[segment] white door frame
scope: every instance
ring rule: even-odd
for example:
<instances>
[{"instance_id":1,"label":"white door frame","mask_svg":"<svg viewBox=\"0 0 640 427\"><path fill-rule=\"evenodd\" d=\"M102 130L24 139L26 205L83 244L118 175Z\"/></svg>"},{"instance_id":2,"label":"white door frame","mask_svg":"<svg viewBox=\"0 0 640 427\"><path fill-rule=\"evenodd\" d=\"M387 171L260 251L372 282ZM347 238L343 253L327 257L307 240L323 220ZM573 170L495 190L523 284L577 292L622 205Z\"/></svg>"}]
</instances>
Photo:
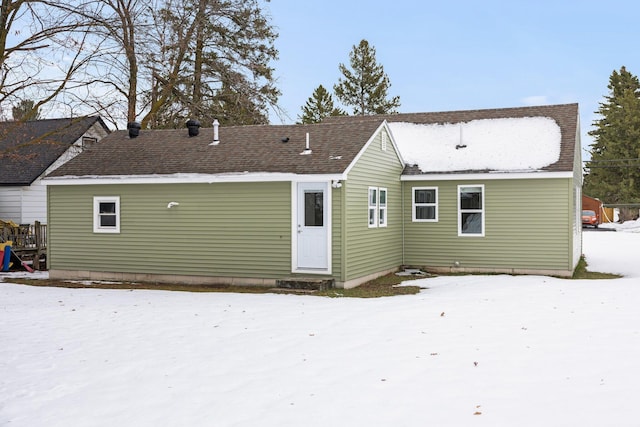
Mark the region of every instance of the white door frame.
<instances>
[{"instance_id":1,"label":"white door frame","mask_svg":"<svg viewBox=\"0 0 640 427\"><path fill-rule=\"evenodd\" d=\"M291 232L292 240L291 244L292 248L292 273L316 274L320 274L324 275L332 273L332 201L332 192L331 181L319 181L315 182L303 181L293 181L291 187ZM320 189L324 191L325 197L323 197L324 205L324 212L326 223L326 246L327 250L326 259L326 268L301 268L298 264L298 233L299 197L299 184L318 184Z\"/></svg>"}]
</instances>

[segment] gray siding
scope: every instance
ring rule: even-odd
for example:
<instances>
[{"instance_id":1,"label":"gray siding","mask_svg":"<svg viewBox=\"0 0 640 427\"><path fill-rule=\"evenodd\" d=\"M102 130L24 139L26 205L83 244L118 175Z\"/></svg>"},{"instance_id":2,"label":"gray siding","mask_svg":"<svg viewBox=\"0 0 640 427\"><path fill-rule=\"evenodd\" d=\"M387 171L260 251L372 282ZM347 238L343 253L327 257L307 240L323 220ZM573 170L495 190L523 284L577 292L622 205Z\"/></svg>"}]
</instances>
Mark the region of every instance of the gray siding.
<instances>
[{"instance_id":1,"label":"gray siding","mask_svg":"<svg viewBox=\"0 0 640 427\"><path fill-rule=\"evenodd\" d=\"M61 270L163 274L257 278L279 278L291 273L291 184L287 182L275 183L177 184L137 185L55 186L49 188L49 269ZM93 196L120 196L121 216L121 231L118 235L93 233ZM167 210L168 201L177 201L181 205Z\"/></svg>"},{"instance_id":2,"label":"gray siding","mask_svg":"<svg viewBox=\"0 0 640 427\"><path fill-rule=\"evenodd\" d=\"M432 181L404 182L405 230L405 264L419 266L452 268L457 260L461 268L476 269L508 269L565 270L572 269L572 248L571 199L573 195L572 179L531 179L524 180L452 181ZM457 186L461 184L485 184L485 237L458 237ZM421 186L438 187L439 219L438 223L424 222L412 222L412 188Z\"/></svg>"},{"instance_id":3,"label":"gray siding","mask_svg":"<svg viewBox=\"0 0 640 427\"><path fill-rule=\"evenodd\" d=\"M17 223L22 223L22 207L21 203L23 190L22 187L13 187L5 186L0 188L0 219L13 221Z\"/></svg>"},{"instance_id":4,"label":"gray siding","mask_svg":"<svg viewBox=\"0 0 640 427\"><path fill-rule=\"evenodd\" d=\"M41 179L39 178L30 186L0 187L0 219L5 220L11 220L19 224L23 224L28 223L32 224L36 221L46 224L47 220L46 211L46 189L41 183Z\"/></svg>"},{"instance_id":5,"label":"gray siding","mask_svg":"<svg viewBox=\"0 0 640 427\"><path fill-rule=\"evenodd\" d=\"M345 231L346 237L344 258L346 267L342 271L343 280L351 280L398 267L402 264L402 199L400 177L403 168L388 137L387 151L381 150L381 137L379 133L350 172L342 190L347 197ZM368 189L371 186L388 188L388 227L368 228Z\"/></svg>"}]
</instances>

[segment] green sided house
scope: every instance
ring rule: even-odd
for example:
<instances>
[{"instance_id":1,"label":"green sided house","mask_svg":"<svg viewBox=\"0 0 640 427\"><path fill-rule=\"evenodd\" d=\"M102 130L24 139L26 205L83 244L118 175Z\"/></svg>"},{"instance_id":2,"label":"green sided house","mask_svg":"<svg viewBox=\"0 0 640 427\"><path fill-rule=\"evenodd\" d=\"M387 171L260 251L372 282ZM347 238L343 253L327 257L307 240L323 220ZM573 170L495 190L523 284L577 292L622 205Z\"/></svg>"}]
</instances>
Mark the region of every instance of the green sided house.
<instances>
[{"instance_id":1,"label":"green sided house","mask_svg":"<svg viewBox=\"0 0 640 427\"><path fill-rule=\"evenodd\" d=\"M355 286L379 274L397 269L402 263L402 233L401 176L404 166L383 119L370 122L308 125L219 127L187 130L142 130L138 136L119 130L47 177L49 196L49 268L51 278L85 278L176 282L274 285L276 280L298 276L328 278L338 286Z\"/></svg>"},{"instance_id":2,"label":"green sided house","mask_svg":"<svg viewBox=\"0 0 640 427\"><path fill-rule=\"evenodd\" d=\"M352 287L405 265L436 271L496 272L571 275L581 254L580 190L581 171L578 111L576 104L491 110L333 118L316 125L251 126L200 128L192 121L189 130L142 130L118 131L48 175L49 254L50 277L61 279L98 279L188 283L274 285L280 279L309 278L327 279L339 287Z\"/></svg>"},{"instance_id":3,"label":"green sided house","mask_svg":"<svg viewBox=\"0 0 640 427\"><path fill-rule=\"evenodd\" d=\"M411 115L390 118L389 126L407 165L401 178L403 185L404 264L428 267L433 272L490 272L571 276L580 258L582 249L581 210L582 167L578 104Z\"/></svg>"}]
</instances>

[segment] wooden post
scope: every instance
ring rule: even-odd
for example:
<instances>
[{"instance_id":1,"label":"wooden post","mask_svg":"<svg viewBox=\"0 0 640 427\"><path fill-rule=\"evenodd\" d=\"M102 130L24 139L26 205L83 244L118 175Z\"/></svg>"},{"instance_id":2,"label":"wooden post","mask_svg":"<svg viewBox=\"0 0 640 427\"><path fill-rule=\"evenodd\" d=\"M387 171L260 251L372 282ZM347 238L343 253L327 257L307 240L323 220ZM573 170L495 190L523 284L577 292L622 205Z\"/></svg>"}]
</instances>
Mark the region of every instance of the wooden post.
<instances>
[{"instance_id":1,"label":"wooden post","mask_svg":"<svg viewBox=\"0 0 640 427\"><path fill-rule=\"evenodd\" d=\"M39 221L35 221L34 226L34 230L36 247L36 251L35 256L33 260L33 268L39 271L40 267L40 259L42 248L41 225Z\"/></svg>"}]
</instances>

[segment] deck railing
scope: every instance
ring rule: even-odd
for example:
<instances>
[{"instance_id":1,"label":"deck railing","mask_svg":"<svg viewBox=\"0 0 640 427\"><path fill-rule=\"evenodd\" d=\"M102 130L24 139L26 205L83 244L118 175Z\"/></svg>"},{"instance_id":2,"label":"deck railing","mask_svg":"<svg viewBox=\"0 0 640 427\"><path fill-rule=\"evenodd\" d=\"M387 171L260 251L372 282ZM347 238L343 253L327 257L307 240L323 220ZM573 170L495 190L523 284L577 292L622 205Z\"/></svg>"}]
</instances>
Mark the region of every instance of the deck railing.
<instances>
[{"instance_id":1,"label":"deck railing","mask_svg":"<svg viewBox=\"0 0 640 427\"><path fill-rule=\"evenodd\" d=\"M6 242L11 241L12 250L23 259L29 259L33 261L34 268L39 269L41 256L46 254L47 242L47 225L37 221L33 224L22 224L18 225L8 222L0 221L0 242Z\"/></svg>"}]
</instances>

